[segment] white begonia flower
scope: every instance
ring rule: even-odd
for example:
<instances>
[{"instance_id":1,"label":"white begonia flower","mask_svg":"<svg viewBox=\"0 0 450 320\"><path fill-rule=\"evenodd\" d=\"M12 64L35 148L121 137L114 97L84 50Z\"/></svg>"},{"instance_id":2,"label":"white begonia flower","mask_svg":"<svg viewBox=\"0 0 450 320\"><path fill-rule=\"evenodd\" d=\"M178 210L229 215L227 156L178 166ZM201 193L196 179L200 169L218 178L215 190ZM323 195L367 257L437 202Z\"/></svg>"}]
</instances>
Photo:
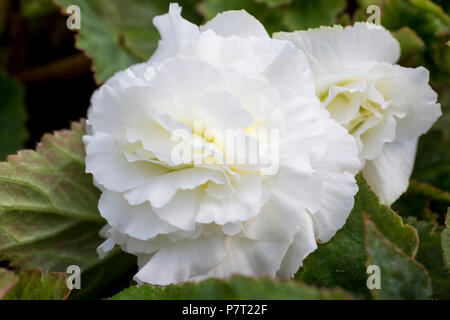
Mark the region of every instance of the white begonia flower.
<instances>
[{"instance_id":1,"label":"white begonia flower","mask_svg":"<svg viewBox=\"0 0 450 320\"><path fill-rule=\"evenodd\" d=\"M340 26L324 27L289 33L282 32L274 34L274 38L288 40L304 52L313 72L317 95L320 99L322 104L336 121L348 130L356 139L363 168L362 172L368 183L384 204L391 205L407 188L414 163L418 137L427 131L441 114L440 105L436 103L437 95L428 84L429 72L424 68L405 68L396 64L400 55L400 47L396 39L383 27L368 23L357 23L344 28Z\"/></svg>"},{"instance_id":2,"label":"white begonia flower","mask_svg":"<svg viewBox=\"0 0 450 320\"><path fill-rule=\"evenodd\" d=\"M167 14L155 18L154 22L162 37L156 52L147 63L139 64L116 74L94 93L88 116L89 133L85 136L87 172L91 173L102 192L98 207L108 224L101 232L107 239L97 250L103 256L116 245L138 257L139 272L135 276L136 282L163 285L213 277L225 278L235 274L289 278L293 276L306 256L317 248L316 241L326 242L343 226L352 208L357 187L354 177L360 167L355 140L320 107L319 99L315 95L313 79L305 56L289 42L271 39L258 21L244 11L227 11L200 28L181 18L181 8L173 3ZM233 150L231 142L220 137L220 131L233 129L262 149L276 151L267 171L267 163L230 161L226 154ZM199 151L193 142L206 142L200 150L207 163L199 161L178 162L173 151L187 143L190 150ZM264 139L254 132L276 132L275 139ZM206 135L206 129L216 130L219 134ZM263 151L262 156L271 155Z\"/></svg>"}]
</instances>

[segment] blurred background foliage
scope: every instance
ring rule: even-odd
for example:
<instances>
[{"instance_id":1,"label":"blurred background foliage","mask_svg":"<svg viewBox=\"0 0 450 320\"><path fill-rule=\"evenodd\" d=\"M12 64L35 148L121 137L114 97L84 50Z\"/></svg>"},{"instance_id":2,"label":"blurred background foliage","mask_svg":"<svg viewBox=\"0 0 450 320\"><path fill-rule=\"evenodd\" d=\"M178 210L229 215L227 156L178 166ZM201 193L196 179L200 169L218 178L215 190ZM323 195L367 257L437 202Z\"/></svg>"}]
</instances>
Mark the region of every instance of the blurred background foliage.
<instances>
[{"instance_id":1,"label":"blurred background foliage","mask_svg":"<svg viewBox=\"0 0 450 320\"><path fill-rule=\"evenodd\" d=\"M0 0L0 160L22 148L34 148L44 133L69 127L70 121L75 121L86 115L90 97L97 87L116 72L132 64L148 60L157 45L159 35L152 23L152 17L167 12L169 1L157 0ZM439 232L443 229L445 217L450 199L450 1L444 0L178 0L183 7L183 16L196 24L202 24L223 10L244 9L261 21L269 32L291 31L335 24L350 25L357 21L366 21L370 15L366 12L368 5L378 5L381 10L381 24L391 31L401 44L402 52L399 64L408 67L423 66L430 70L432 87L438 92L443 115L429 132L420 138L415 167L409 189L393 206L394 210L418 230L419 235L425 246L440 248ZM427 250L421 247L416 258L430 270L441 270L432 276L433 286L445 288L440 281L449 276L442 271L442 260L436 261L427 256ZM81 28L79 32L69 30L66 26L65 8L74 4L81 8ZM334 251L333 246L339 249L339 238L307 261L313 270L320 252ZM133 270L123 278L126 285L130 280ZM308 272L306 268L301 279L308 282ZM439 297L443 297L450 292L441 292ZM336 283L347 289L345 283ZM312 283L317 283L317 279L310 278Z\"/></svg>"}]
</instances>

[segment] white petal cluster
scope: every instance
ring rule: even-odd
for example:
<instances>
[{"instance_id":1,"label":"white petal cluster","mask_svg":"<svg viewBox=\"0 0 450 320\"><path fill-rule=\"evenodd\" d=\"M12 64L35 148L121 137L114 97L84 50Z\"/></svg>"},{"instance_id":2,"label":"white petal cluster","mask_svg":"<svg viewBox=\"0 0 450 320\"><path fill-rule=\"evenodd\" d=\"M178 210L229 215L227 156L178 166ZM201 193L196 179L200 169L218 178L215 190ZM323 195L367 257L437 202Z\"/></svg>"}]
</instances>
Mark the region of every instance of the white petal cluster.
<instances>
[{"instance_id":1,"label":"white petal cluster","mask_svg":"<svg viewBox=\"0 0 450 320\"><path fill-rule=\"evenodd\" d=\"M85 137L87 172L92 173L96 184L102 191L98 209L109 224L102 231L107 240L97 249L103 256L116 245L138 257L139 272L134 277L138 282L162 285L212 277L227 277L233 274L290 278L298 269L305 257L317 248L317 241L326 242L343 226L353 206L353 198L358 190L354 177L361 165L356 144L352 136L323 110L315 93L313 76L305 55L288 41L271 39L261 24L244 11L231 11L220 14L201 28L183 19L179 5L172 4L168 14L154 18L154 22L161 35L158 49L148 62L134 66L113 76L93 96L88 118L89 132ZM234 130L262 150L276 151L274 162L231 161L235 148L219 133L229 129ZM177 161L173 151L186 144L206 161ZM254 132L277 132L276 139L265 139ZM269 157L272 153L262 151L261 155Z\"/></svg>"},{"instance_id":2,"label":"white petal cluster","mask_svg":"<svg viewBox=\"0 0 450 320\"><path fill-rule=\"evenodd\" d=\"M323 27L290 33L280 32L273 38L289 40L305 53L314 75L317 96L321 99L322 106L328 110L333 118L347 130L357 141L360 158L363 164L362 172L372 189L377 193L381 202L390 205L407 189L415 158L418 137L429 129L441 114L440 105L436 103L437 95L428 84L429 72L424 68L406 68L395 64L400 57L400 46L394 37L385 28L369 23L358 23L344 28L340 26Z\"/></svg>"}]
</instances>

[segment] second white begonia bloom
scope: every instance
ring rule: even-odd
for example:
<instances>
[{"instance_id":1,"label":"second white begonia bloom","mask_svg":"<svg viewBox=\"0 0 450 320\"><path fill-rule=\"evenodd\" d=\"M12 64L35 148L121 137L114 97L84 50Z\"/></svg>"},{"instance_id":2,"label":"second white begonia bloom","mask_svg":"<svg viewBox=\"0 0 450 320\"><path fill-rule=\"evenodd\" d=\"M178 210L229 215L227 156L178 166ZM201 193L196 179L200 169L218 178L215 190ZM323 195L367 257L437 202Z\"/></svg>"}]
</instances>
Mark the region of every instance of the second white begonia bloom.
<instances>
[{"instance_id":1,"label":"second white begonia bloom","mask_svg":"<svg viewBox=\"0 0 450 320\"><path fill-rule=\"evenodd\" d=\"M289 278L293 276L306 256L317 248L316 241L326 242L343 226L353 206L353 198L358 189L354 177L360 167L355 140L322 109L316 95L311 71L304 55L289 42L271 39L258 21L244 11L224 12L201 28L183 19L179 5L171 4L169 13L155 18L154 22L162 37L156 52L148 62L134 66L113 76L93 96L88 118L89 132L85 137L87 172L92 173L102 193L98 209L108 223L102 234L108 239L97 250L104 255L116 245L138 257L139 272L134 276L138 282L162 285L212 277L228 277L233 274ZM255 161L251 146L256 146L262 158ZM236 147L237 136L250 143Z\"/></svg>"},{"instance_id":2,"label":"second white begonia bloom","mask_svg":"<svg viewBox=\"0 0 450 320\"><path fill-rule=\"evenodd\" d=\"M436 94L429 85L429 72L424 68L406 68L395 64L400 57L400 47L396 39L383 27L368 23L357 23L344 28L340 26L324 27L289 33L282 32L275 34L273 38L289 40L305 53L314 75L316 93L324 107L330 112L331 116L354 136L357 142L363 167L362 172L371 187L384 204L392 204L407 188L414 163L418 137L427 131L441 114Z\"/></svg>"}]
</instances>

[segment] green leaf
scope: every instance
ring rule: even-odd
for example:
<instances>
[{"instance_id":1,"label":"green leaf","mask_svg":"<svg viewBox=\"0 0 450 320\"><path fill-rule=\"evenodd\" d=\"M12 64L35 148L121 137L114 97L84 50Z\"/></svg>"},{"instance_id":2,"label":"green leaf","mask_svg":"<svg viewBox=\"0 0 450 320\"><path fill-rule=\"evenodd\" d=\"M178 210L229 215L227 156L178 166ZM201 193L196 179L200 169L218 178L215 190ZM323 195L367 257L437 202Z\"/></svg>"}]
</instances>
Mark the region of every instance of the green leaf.
<instances>
[{"instance_id":1,"label":"green leaf","mask_svg":"<svg viewBox=\"0 0 450 320\"><path fill-rule=\"evenodd\" d=\"M430 198L420 193L414 192L408 189L392 206L392 209L396 212L401 216L405 218L413 216L421 220L432 222L436 221L438 215L429 209L430 202Z\"/></svg>"},{"instance_id":2,"label":"green leaf","mask_svg":"<svg viewBox=\"0 0 450 320\"><path fill-rule=\"evenodd\" d=\"M292 3L295 0L254 0L257 2L264 3L270 8L276 8L282 6L288 5Z\"/></svg>"},{"instance_id":3,"label":"green leaf","mask_svg":"<svg viewBox=\"0 0 450 320\"><path fill-rule=\"evenodd\" d=\"M54 4L52 0L20 0L20 12L23 17L28 18L32 18L39 17L53 13L58 11L58 8Z\"/></svg>"},{"instance_id":4,"label":"green leaf","mask_svg":"<svg viewBox=\"0 0 450 320\"><path fill-rule=\"evenodd\" d=\"M288 30L292 31L318 27L325 25L331 25L337 22L338 14L344 10L346 6L346 0L317 0L313 1L305 0L300 0L295 2L294 2L292 6L285 10L284 23Z\"/></svg>"},{"instance_id":5,"label":"green leaf","mask_svg":"<svg viewBox=\"0 0 450 320\"><path fill-rule=\"evenodd\" d=\"M433 129L441 131L443 140L448 143L450 140L450 87L447 83L447 78L444 85L443 83L443 87L439 87L437 88L439 95L438 100L441 104L442 115L437 121L433 127Z\"/></svg>"},{"instance_id":6,"label":"green leaf","mask_svg":"<svg viewBox=\"0 0 450 320\"><path fill-rule=\"evenodd\" d=\"M425 48L425 44L421 38L417 34L417 33L408 27L405 26L393 33L394 37L399 41L401 48L401 55L399 63L404 66L414 66L420 64L422 57L423 52Z\"/></svg>"},{"instance_id":7,"label":"green leaf","mask_svg":"<svg viewBox=\"0 0 450 320\"><path fill-rule=\"evenodd\" d=\"M16 152L18 149L22 148L24 143L29 137L24 124L27 118L24 103L24 90L18 83L7 75L4 71L0 69L0 160L4 159L6 155Z\"/></svg>"},{"instance_id":8,"label":"green leaf","mask_svg":"<svg viewBox=\"0 0 450 320\"><path fill-rule=\"evenodd\" d=\"M411 180L410 185L406 193L403 194L391 207L401 216L405 218L412 216L416 218L433 224L437 221L441 219L444 215L450 202L441 200L433 195L423 192L414 186L417 182L415 180ZM443 194L447 194L446 192L439 190L439 193ZM428 185L426 186L429 187L435 188Z\"/></svg>"},{"instance_id":9,"label":"green leaf","mask_svg":"<svg viewBox=\"0 0 450 320\"><path fill-rule=\"evenodd\" d=\"M438 34L447 30L448 30L448 16L443 15L438 11L444 12L441 10L436 10L437 5L430 5L431 2L427 0L421 0L417 1L411 0L393 0L387 1L385 0L382 12L381 23L390 30L397 30L405 26L409 27L418 33L421 38L427 42L428 39L434 37Z\"/></svg>"},{"instance_id":10,"label":"green leaf","mask_svg":"<svg viewBox=\"0 0 450 320\"><path fill-rule=\"evenodd\" d=\"M98 214L97 204L100 192L92 183L92 177L84 172L84 147L81 138L84 133L84 122L72 124L71 130L64 130L44 135L36 150L23 150L14 155L10 155L6 162L0 162L0 201L2 222L7 223L12 219L23 218L17 211L28 211L33 212L24 219L40 218L44 214L53 214L52 222L56 221L58 226L62 224L66 225L78 220L101 223L105 221ZM29 237L36 230L30 230L28 225L24 230L16 230L21 235Z\"/></svg>"},{"instance_id":11,"label":"green leaf","mask_svg":"<svg viewBox=\"0 0 450 320\"><path fill-rule=\"evenodd\" d=\"M449 41L449 35L447 34L433 43L432 47L434 51L434 61L435 59L437 65L445 71L447 72L447 76L450 72L450 48L445 41Z\"/></svg>"},{"instance_id":12,"label":"green leaf","mask_svg":"<svg viewBox=\"0 0 450 320\"><path fill-rule=\"evenodd\" d=\"M353 24L352 22L352 18L349 13L343 13L338 19L337 23L343 26L345 26Z\"/></svg>"},{"instance_id":13,"label":"green leaf","mask_svg":"<svg viewBox=\"0 0 450 320\"><path fill-rule=\"evenodd\" d=\"M429 184L418 181L414 179L411 179L407 191L391 206L395 211L403 217L413 216L421 220L425 220L429 222L433 222L437 219L439 215L443 215L446 211L449 204L450 206L450 193L439 189Z\"/></svg>"},{"instance_id":14,"label":"green leaf","mask_svg":"<svg viewBox=\"0 0 450 320\"><path fill-rule=\"evenodd\" d=\"M428 184L416 181L417 180L412 179L410 182L409 189L410 190L414 192L423 194L434 200L442 201L450 203L450 193L447 192L439 189Z\"/></svg>"},{"instance_id":15,"label":"green leaf","mask_svg":"<svg viewBox=\"0 0 450 320\"><path fill-rule=\"evenodd\" d=\"M364 233L364 212L373 221L384 236L405 252L408 256L412 257L416 254L418 245L418 234L411 226L404 225L401 217L384 205L380 205L378 198L370 189L363 177L359 175L357 179L359 190L355 198L354 207L342 229L328 242L322 245L305 259L303 266L297 274L297 278L311 284L317 285L321 287L341 287L362 297L371 297L366 285L367 276L365 264L367 257L365 250Z\"/></svg>"},{"instance_id":16,"label":"green leaf","mask_svg":"<svg viewBox=\"0 0 450 320\"><path fill-rule=\"evenodd\" d=\"M200 4L199 9L202 14L208 19L212 18L217 14L226 10L237 10L244 9L261 21L269 33L284 31L292 31L316 27L323 25L330 25L337 22L338 14L343 11L346 5L346 0L317 0L313 1L305 0L286 1L278 0L229 0L225 1L221 0L205 0Z\"/></svg>"},{"instance_id":17,"label":"green leaf","mask_svg":"<svg viewBox=\"0 0 450 320\"><path fill-rule=\"evenodd\" d=\"M433 298L446 300L450 299L450 272L445 267L443 259L443 253L441 243L441 234L442 228L436 223L431 223L417 220L415 217L410 217L406 219L407 223L415 227L419 234L420 240L419 249L416 258L416 260L425 266L431 277L433 290Z\"/></svg>"},{"instance_id":18,"label":"green leaf","mask_svg":"<svg viewBox=\"0 0 450 320\"><path fill-rule=\"evenodd\" d=\"M166 299L183 300L187 299L192 300L236 300L247 299L251 300L256 299L283 300L312 300L333 299L346 300L352 297L340 289L331 290L314 288L298 282L293 281L279 282L269 279L256 279L239 276L235 276L228 280L209 279L198 283L186 283L179 285L171 285L164 287L146 285L138 287L136 286L131 287L115 295L112 300L157 300Z\"/></svg>"},{"instance_id":19,"label":"green leaf","mask_svg":"<svg viewBox=\"0 0 450 320\"><path fill-rule=\"evenodd\" d=\"M68 289L66 282L66 275L63 273L49 273L44 275L40 269L23 271L17 276L10 273L12 272L5 269L0 269L0 280L2 276L2 272L5 272L10 281L10 287L3 299L6 300L66 300L70 293L70 289Z\"/></svg>"},{"instance_id":20,"label":"green leaf","mask_svg":"<svg viewBox=\"0 0 450 320\"><path fill-rule=\"evenodd\" d=\"M450 26L450 18L443 10L440 6L434 3L430 0L409 0L415 7L427 13L429 13L437 17L441 20L444 25Z\"/></svg>"},{"instance_id":21,"label":"green leaf","mask_svg":"<svg viewBox=\"0 0 450 320\"><path fill-rule=\"evenodd\" d=\"M158 32L152 24L152 18L167 11L169 5L164 1L144 1L132 0L128 1L108 0L98 0L94 1L82 0L57 0L57 3L66 8L72 5L80 6L80 17L81 31L78 35L76 45L94 59L95 78L98 82L102 83L116 72L124 69L133 64L146 60L155 49L159 38Z\"/></svg>"},{"instance_id":22,"label":"green leaf","mask_svg":"<svg viewBox=\"0 0 450 320\"><path fill-rule=\"evenodd\" d=\"M420 137L418 146L417 155L412 177L418 181L425 182L445 191L450 192L450 140L445 138L443 132L436 130L430 130L428 133Z\"/></svg>"},{"instance_id":23,"label":"green leaf","mask_svg":"<svg viewBox=\"0 0 450 320\"><path fill-rule=\"evenodd\" d=\"M406 254L386 237L379 230L373 222L369 218L365 216L365 228L366 250L368 259L366 264L378 266L381 272L380 276L381 288L370 289L372 294L376 299L391 299L395 300L402 299L428 299L431 295L431 283L427 272L424 267L414 260L414 258Z\"/></svg>"},{"instance_id":24,"label":"green leaf","mask_svg":"<svg viewBox=\"0 0 450 320\"><path fill-rule=\"evenodd\" d=\"M2 300L5 296L17 283L19 279L18 278L14 273L13 271L4 268L0 268L0 300Z\"/></svg>"},{"instance_id":25,"label":"green leaf","mask_svg":"<svg viewBox=\"0 0 450 320\"><path fill-rule=\"evenodd\" d=\"M450 207L447 213L446 221L445 222L446 226L445 230L442 232L441 236L442 246L444 254L444 259L447 269L450 270Z\"/></svg>"},{"instance_id":26,"label":"green leaf","mask_svg":"<svg viewBox=\"0 0 450 320\"><path fill-rule=\"evenodd\" d=\"M84 133L84 122L72 124L71 130L64 130L44 135L36 151L28 150L20 151L17 155L9 156L7 162L0 163L0 259L9 261L12 266L24 269L40 268L45 272L53 271L66 272L68 265L78 265L82 272L82 288L77 294L87 296L94 294L110 281L132 267L136 263L133 257L117 251L108 259L100 260L96 252L96 247L104 241L97 234L105 222L100 216L97 207L100 191L92 184L92 177L85 173L84 156L84 147L81 138ZM117 264L113 275L107 275L104 271L113 264ZM94 287L89 285L98 280L100 285Z\"/></svg>"},{"instance_id":27,"label":"green leaf","mask_svg":"<svg viewBox=\"0 0 450 320\"><path fill-rule=\"evenodd\" d=\"M205 0L199 4L198 8L200 13L208 20L214 18L218 13L229 10L239 10L243 9L252 15L259 19L269 33L270 34L284 29L283 20L283 8L270 9L262 1L258 2L254 0L229 0L225 1L221 0ZM290 9L290 6L286 7Z\"/></svg>"},{"instance_id":28,"label":"green leaf","mask_svg":"<svg viewBox=\"0 0 450 320\"><path fill-rule=\"evenodd\" d=\"M113 75L117 71L125 69L129 66L147 60L155 50L160 36L152 21L155 16L168 12L170 2L163 0L154 0L150 1L142 0L98 0L94 1L84 0L56 0L64 9L73 4L79 6L81 15L81 31L78 35L76 45L94 59L94 67L96 80L101 83ZM187 4L183 9L183 16L189 17L194 23L198 18L193 11L192 0L178 1L180 5Z\"/></svg>"}]
</instances>

